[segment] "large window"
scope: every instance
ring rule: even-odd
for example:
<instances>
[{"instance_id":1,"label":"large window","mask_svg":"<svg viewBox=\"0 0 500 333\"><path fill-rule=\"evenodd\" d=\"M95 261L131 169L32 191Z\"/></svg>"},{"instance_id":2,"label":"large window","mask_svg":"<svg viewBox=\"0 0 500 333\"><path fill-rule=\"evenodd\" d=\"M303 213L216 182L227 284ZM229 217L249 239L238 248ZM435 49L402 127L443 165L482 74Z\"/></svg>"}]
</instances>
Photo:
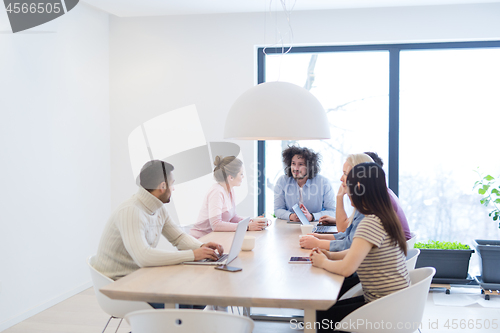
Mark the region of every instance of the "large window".
<instances>
[{"instance_id":1,"label":"large window","mask_svg":"<svg viewBox=\"0 0 500 333\"><path fill-rule=\"evenodd\" d=\"M388 98L389 78L388 74L389 56L387 51L367 52L310 53L292 54L284 59L280 56L270 56L266 61L266 77L268 81L282 80L304 86L319 98L326 110L333 136L330 140L298 141L266 141L266 206L269 213L273 208L273 188L276 181L284 173L281 158L281 151L291 144L310 147L322 155L321 174L328 178L336 190L340 185L340 172L346 157L350 152L368 150L378 151L383 159L387 159L388 125ZM307 114L303 120L307 122Z\"/></svg>"},{"instance_id":2,"label":"large window","mask_svg":"<svg viewBox=\"0 0 500 333\"><path fill-rule=\"evenodd\" d=\"M479 178L476 171L500 175L500 157L495 152L494 143L498 142L499 132L495 128L500 122L500 104L497 96L500 91L500 49L458 49L401 51L400 89L399 196L412 227L421 239L458 240L471 244L473 239L498 238L498 224L489 219L486 208L479 205L479 200L472 190L473 184Z\"/></svg>"},{"instance_id":3,"label":"large window","mask_svg":"<svg viewBox=\"0 0 500 333\"><path fill-rule=\"evenodd\" d=\"M487 210L479 204L479 198L472 189L479 172L500 176L500 161L496 146L500 116L500 104L498 97L500 86L500 42L473 42L465 43L414 44L295 48L287 55L274 55L268 48L266 56L259 49L259 81L287 81L309 89L320 101L327 111L333 138L329 140L299 141L268 141L259 143L259 155L261 167L259 213L273 211L273 184L283 172L280 152L289 144L299 144L321 152L323 157L321 173L333 182L334 189L338 188L343 163L348 154L372 150L379 153L386 163L384 169L388 172L389 186L399 195L412 231L416 232L420 241L431 239L464 242L470 244L474 238L499 238L498 225L488 217Z\"/></svg>"}]
</instances>

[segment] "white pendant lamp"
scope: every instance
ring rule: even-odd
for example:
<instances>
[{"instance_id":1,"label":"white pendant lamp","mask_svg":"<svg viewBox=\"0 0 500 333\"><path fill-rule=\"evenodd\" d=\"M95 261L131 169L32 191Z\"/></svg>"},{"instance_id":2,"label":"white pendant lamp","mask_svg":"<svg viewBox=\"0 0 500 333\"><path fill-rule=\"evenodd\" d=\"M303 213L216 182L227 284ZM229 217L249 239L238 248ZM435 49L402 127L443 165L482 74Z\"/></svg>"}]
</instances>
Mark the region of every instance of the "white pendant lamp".
<instances>
[{"instance_id":1,"label":"white pendant lamp","mask_svg":"<svg viewBox=\"0 0 500 333\"><path fill-rule=\"evenodd\" d=\"M324 109L318 99L307 90L294 84L283 82L266 82L251 88L241 95L233 104L226 119L224 134L224 139L255 140L291 140L330 139L329 123Z\"/></svg>"}]
</instances>

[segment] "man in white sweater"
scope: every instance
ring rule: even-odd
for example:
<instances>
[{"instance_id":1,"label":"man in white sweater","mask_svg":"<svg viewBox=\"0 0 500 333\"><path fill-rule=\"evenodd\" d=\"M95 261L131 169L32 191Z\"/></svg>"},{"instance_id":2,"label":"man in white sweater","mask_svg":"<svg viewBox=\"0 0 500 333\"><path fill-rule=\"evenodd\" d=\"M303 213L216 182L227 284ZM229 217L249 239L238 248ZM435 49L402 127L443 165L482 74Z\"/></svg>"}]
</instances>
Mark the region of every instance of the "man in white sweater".
<instances>
[{"instance_id":1,"label":"man in white sweater","mask_svg":"<svg viewBox=\"0 0 500 333\"><path fill-rule=\"evenodd\" d=\"M204 244L181 230L171 219L164 205L169 202L174 186L173 165L162 161L154 160L144 164L138 179L139 188L137 193L128 200L121 204L111 216L104 229L98 249L94 266L97 270L114 280L118 279L133 272L141 267L172 265L181 263L185 261L199 260L208 258L217 259L216 250L222 255L223 249L221 245L211 242ZM169 251L157 248L161 233L173 245L180 251Z\"/></svg>"}]
</instances>

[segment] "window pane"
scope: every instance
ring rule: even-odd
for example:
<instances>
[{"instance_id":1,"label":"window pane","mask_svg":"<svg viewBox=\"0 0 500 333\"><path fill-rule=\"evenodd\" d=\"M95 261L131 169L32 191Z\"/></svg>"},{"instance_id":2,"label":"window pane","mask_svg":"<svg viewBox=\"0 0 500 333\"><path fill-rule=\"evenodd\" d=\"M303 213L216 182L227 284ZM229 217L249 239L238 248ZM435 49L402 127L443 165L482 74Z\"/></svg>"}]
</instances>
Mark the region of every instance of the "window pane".
<instances>
[{"instance_id":1,"label":"window pane","mask_svg":"<svg viewBox=\"0 0 500 333\"><path fill-rule=\"evenodd\" d=\"M273 188L277 178L284 174L281 159L281 151L289 144L295 143L321 153L322 157L321 174L331 180L335 192L339 187L343 164L347 155L353 153L359 153L370 150L375 151L386 161L388 156L388 100L389 78L389 55L387 51L364 52L294 53L283 56L266 56L266 81L281 81L290 82L309 89L319 100L327 111L331 132L331 140L277 141L266 141L266 213L272 213L274 209L273 198ZM282 124L276 124L276 126L287 125L285 120ZM306 113L303 121L307 121Z\"/></svg>"},{"instance_id":2,"label":"window pane","mask_svg":"<svg viewBox=\"0 0 500 333\"><path fill-rule=\"evenodd\" d=\"M472 240L480 238L495 239L499 237L498 225L488 217L488 209L480 205L478 192L472 190L475 181L479 178L476 172L477 168L485 174L500 175L500 158L498 152L498 125L500 121L500 110L498 99L500 88L500 49L451 49L443 50L401 51L400 98L400 129L399 194L411 228L417 232L419 241L433 240L456 241L472 244ZM479 272L475 258L470 273Z\"/></svg>"}]
</instances>

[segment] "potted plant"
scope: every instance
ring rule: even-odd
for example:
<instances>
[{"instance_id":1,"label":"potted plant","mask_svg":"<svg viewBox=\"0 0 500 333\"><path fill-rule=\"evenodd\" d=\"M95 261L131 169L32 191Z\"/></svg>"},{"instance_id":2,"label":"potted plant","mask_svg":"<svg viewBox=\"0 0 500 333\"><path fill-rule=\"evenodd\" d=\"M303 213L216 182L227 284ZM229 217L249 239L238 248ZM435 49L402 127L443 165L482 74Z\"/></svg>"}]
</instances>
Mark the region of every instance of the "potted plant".
<instances>
[{"instance_id":1,"label":"potted plant","mask_svg":"<svg viewBox=\"0 0 500 333\"><path fill-rule=\"evenodd\" d=\"M473 244L477 251L480 258L480 267L481 275L478 280L480 282L487 283L500 284L500 240L486 240L476 239ZM489 216L496 222L500 222L500 182L491 175L487 175L483 177L480 175L481 179L475 183L474 188L478 188L478 192L482 197L480 201L481 204L487 207L492 207Z\"/></svg>"},{"instance_id":2,"label":"potted plant","mask_svg":"<svg viewBox=\"0 0 500 333\"><path fill-rule=\"evenodd\" d=\"M433 267L437 270L432 282L451 283L453 282L458 283L460 279L465 283L471 282L468 278L469 260L474 250L467 245L456 242L431 241L431 240L426 243L415 242L414 248L420 248L420 254L416 263L416 268L423 267Z\"/></svg>"}]
</instances>

